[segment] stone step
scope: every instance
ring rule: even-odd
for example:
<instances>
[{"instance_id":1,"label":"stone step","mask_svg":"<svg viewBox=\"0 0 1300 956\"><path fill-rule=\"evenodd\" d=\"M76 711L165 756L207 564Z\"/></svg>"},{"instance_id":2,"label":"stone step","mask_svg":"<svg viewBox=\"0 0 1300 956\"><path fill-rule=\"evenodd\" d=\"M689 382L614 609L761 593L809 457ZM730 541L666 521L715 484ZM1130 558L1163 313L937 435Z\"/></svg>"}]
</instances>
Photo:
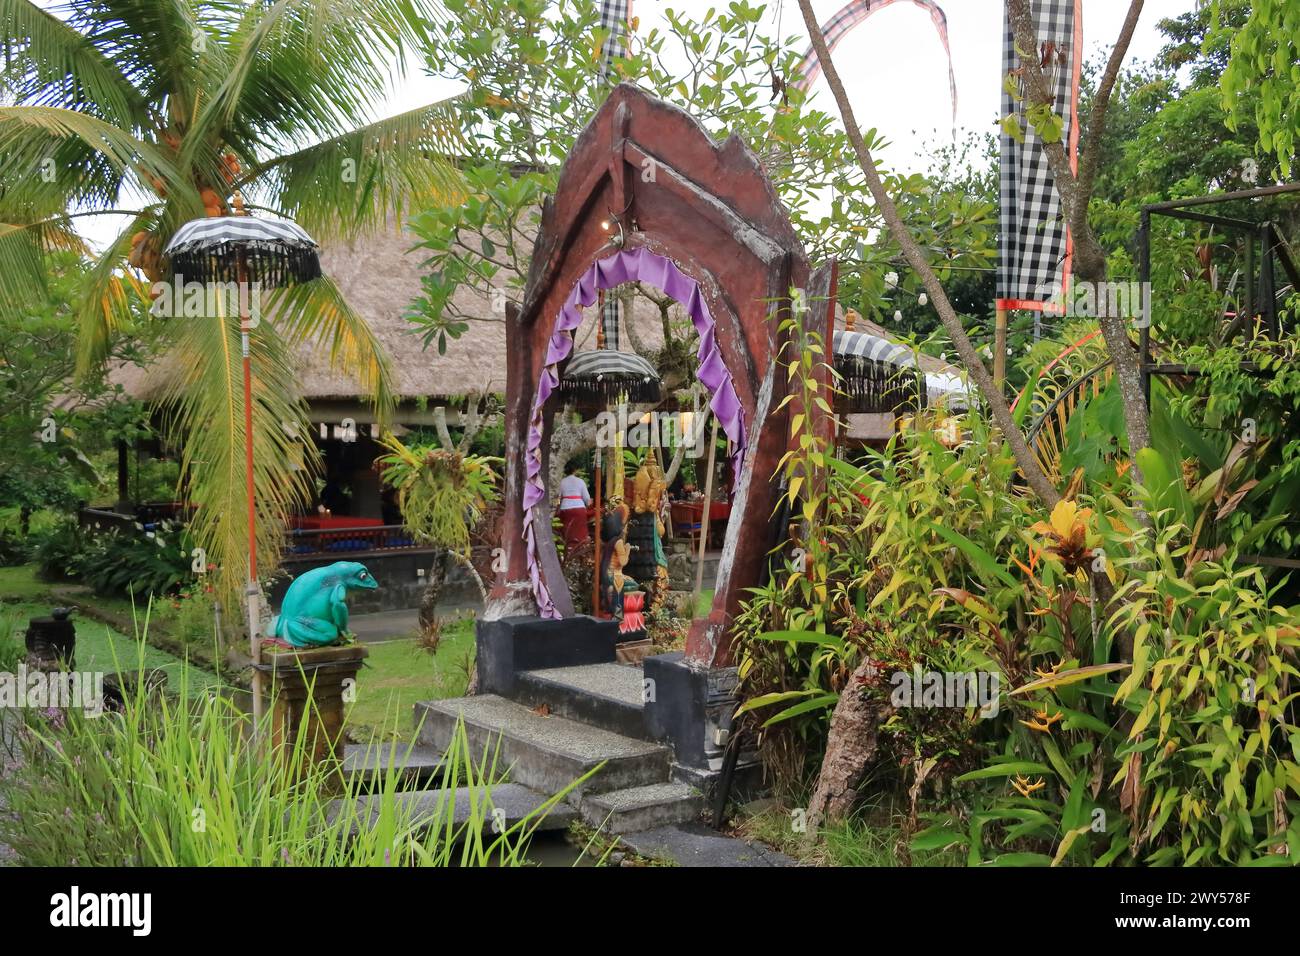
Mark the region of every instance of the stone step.
<instances>
[{"instance_id":1,"label":"stone step","mask_svg":"<svg viewBox=\"0 0 1300 956\"><path fill-rule=\"evenodd\" d=\"M531 708L547 705L551 714L571 719L629 737L647 739L643 716L643 673L640 667L614 663L601 663L582 666L552 668L522 672L516 676L514 699Z\"/></svg>"},{"instance_id":2,"label":"stone step","mask_svg":"<svg viewBox=\"0 0 1300 956\"><path fill-rule=\"evenodd\" d=\"M714 831L699 823L687 823L635 832L622 838L621 842L640 855L686 867L786 867L799 865L797 861L786 855L757 843L752 843Z\"/></svg>"},{"instance_id":3,"label":"stone step","mask_svg":"<svg viewBox=\"0 0 1300 956\"><path fill-rule=\"evenodd\" d=\"M377 742L369 745L357 744L345 744L343 767L344 773L353 778L359 778L363 789L377 789L383 785L390 766L396 766L399 774L399 787L404 790L419 790L441 777L442 753L431 747L401 743Z\"/></svg>"},{"instance_id":4,"label":"stone step","mask_svg":"<svg viewBox=\"0 0 1300 956\"><path fill-rule=\"evenodd\" d=\"M414 705L420 743L445 752L454 739L458 718L463 721L470 749L477 761L486 753L490 764L494 755L498 771L508 771L510 781L549 794L557 793L604 764L592 777L575 786L570 796L668 782L670 758L667 748L557 716L543 716L523 704L494 695L479 696L422 702Z\"/></svg>"},{"instance_id":5,"label":"stone step","mask_svg":"<svg viewBox=\"0 0 1300 956\"><path fill-rule=\"evenodd\" d=\"M603 832L620 834L697 821L704 807L703 798L694 788L682 783L660 783L586 796L582 799L580 810L585 821Z\"/></svg>"},{"instance_id":6,"label":"stone step","mask_svg":"<svg viewBox=\"0 0 1300 956\"><path fill-rule=\"evenodd\" d=\"M487 788L487 797L492 809L484 811L481 804L483 793L479 794L480 817L489 828L499 821L500 828L508 828L528 818L527 827L536 826L537 831L566 830L578 817L578 812L569 804L559 801L550 806L543 815L534 816L550 799L547 795L517 784L505 783ZM447 826L446 814L450 809L454 826L463 826L471 820L470 788L461 787L450 790L444 788L395 793L392 798L412 814L411 818L421 833L431 825ZM379 817L381 795L373 795L360 798L357 816L364 819L367 815L373 824ZM333 801L328 811L331 817L338 812L341 801ZM494 818L492 810L501 811Z\"/></svg>"}]
</instances>

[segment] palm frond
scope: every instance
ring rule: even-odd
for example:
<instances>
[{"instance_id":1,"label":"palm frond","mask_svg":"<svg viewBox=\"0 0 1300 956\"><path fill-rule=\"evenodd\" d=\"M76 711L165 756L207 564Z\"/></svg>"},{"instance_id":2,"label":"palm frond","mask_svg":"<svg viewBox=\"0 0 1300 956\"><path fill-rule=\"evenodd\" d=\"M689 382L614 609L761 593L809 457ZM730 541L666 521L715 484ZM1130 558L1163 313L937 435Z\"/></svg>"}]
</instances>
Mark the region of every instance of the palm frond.
<instances>
[{"instance_id":1,"label":"palm frond","mask_svg":"<svg viewBox=\"0 0 1300 956\"><path fill-rule=\"evenodd\" d=\"M0 82L19 104L49 106L89 113L126 130L142 129L149 121L148 102L129 81L113 58L107 55L92 39L68 22L39 7L30 0L0 0L0 35L3 39L3 61Z\"/></svg>"},{"instance_id":2,"label":"palm frond","mask_svg":"<svg viewBox=\"0 0 1300 956\"><path fill-rule=\"evenodd\" d=\"M401 219L412 207L460 202L465 192L459 169L445 157L459 153L458 125L454 117L455 101L447 100L412 110L351 131L318 144L252 167L242 181L261 202L294 219L319 238L339 238L373 233Z\"/></svg>"},{"instance_id":3,"label":"palm frond","mask_svg":"<svg viewBox=\"0 0 1300 956\"><path fill-rule=\"evenodd\" d=\"M236 595L248 576L248 518L246 488L243 380L239 320L237 316L208 315L198 318L174 319L174 343L166 358L174 372L161 395L167 433L183 448L181 465L186 499L195 508L189 530L210 561L217 565L216 584L227 600ZM305 403L296 395L290 350L274 328L262 323L249 336L252 366L254 487L259 574L265 576L277 566L288 514L311 503L318 455L310 439Z\"/></svg>"},{"instance_id":4,"label":"palm frond","mask_svg":"<svg viewBox=\"0 0 1300 956\"><path fill-rule=\"evenodd\" d=\"M46 254L58 251L71 251L83 256L89 254L89 248L85 242L71 227L70 218L61 216L28 223L12 223L0 222L0 303L16 309L39 300L46 290Z\"/></svg>"},{"instance_id":5,"label":"palm frond","mask_svg":"<svg viewBox=\"0 0 1300 956\"><path fill-rule=\"evenodd\" d=\"M174 201L185 204L193 216L202 213L202 204L192 183L160 150L130 133L96 117L66 109L41 106L0 106L0 162L11 176L6 198L0 201L0 207L19 200L39 215L61 211L80 203L115 203L123 184L132 180L142 192L162 192ZM94 183L87 185L88 166L97 157L107 164L107 178L101 168Z\"/></svg>"},{"instance_id":6,"label":"palm frond","mask_svg":"<svg viewBox=\"0 0 1300 956\"><path fill-rule=\"evenodd\" d=\"M432 0L280 0L271 4L249 4L241 21L230 33L230 60L223 81L193 126L199 133L221 131L231 145L247 157L283 154L302 144L304 136L326 140L370 120L374 103L382 99L394 57L402 69L403 46L427 38L428 22L441 16L440 5Z\"/></svg>"},{"instance_id":7,"label":"palm frond","mask_svg":"<svg viewBox=\"0 0 1300 956\"><path fill-rule=\"evenodd\" d=\"M272 291L267 312L275 317L274 321L283 340L293 348L305 345L327 349L330 367L353 374L360 389L369 394L380 422L386 422L391 414L395 398L391 366L383 345L364 318L353 310L332 280L324 277L302 284Z\"/></svg>"},{"instance_id":8,"label":"palm frond","mask_svg":"<svg viewBox=\"0 0 1300 956\"><path fill-rule=\"evenodd\" d=\"M156 211L148 210L133 217L130 223L102 253L87 275L85 290L78 316L77 357L77 374L82 377L101 364L109 352L113 335L129 327L147 299L147 293L136 278L124 268L134 235L140 231L147 231L156 224Z\"/></svg>"},{"instance_id":9,"label":"palm frond","mask_svg":"<svg viewBox=\"0 0 1300 956\"><path fill-rule=\"evenodd\" d=\"M237 15L235 8L244 5L224 0L72 0L66 6L69 24L92 40L99 49L108 52L145 101L160 108L164 103L171 112L190 110L214 77L221 75L207 57L194 55L200 43L219 52L226 23Z\"/></svg>"}]
</instances>

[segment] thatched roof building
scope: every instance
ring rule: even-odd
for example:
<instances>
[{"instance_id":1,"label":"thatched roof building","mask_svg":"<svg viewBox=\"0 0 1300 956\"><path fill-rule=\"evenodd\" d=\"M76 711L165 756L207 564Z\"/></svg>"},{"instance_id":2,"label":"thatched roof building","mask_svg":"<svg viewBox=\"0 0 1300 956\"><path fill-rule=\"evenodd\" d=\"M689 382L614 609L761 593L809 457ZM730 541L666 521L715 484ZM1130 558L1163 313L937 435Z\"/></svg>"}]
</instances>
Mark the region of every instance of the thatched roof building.
<instances>
[{"instance_id":1,"label":"thatched roof building","mask_svg":"<svg viewBox=\"0 0 1300 956\"><path fill-rule=\"evenodd\" d=\"M505 338L503 316L494 313L488 296L463 286L453 297L457 311L474 318L460 338L448 341L444 355L434 347L424 348L421 336L406 314L412 302L420 296L425 252L414 248L417 240L404 230L395 230L367 238L326 247L321 254L322 271L336 282L349 304L363 317L387 351L392 366L395 394L402 400L395 421L409 425L432 423L432 409L447 399L473 394L505 392ZM371 421L364 396L346 370L332 369L327 358L307 347L298 351L298 387L311 406L314 420L336 421L349 415L359 423ZM165 357L144 367L130 365L117 367L111 375L133 397L148 400L159 395L171 368ZM660 314L654 304L638 296L632 309L636 338L642 347L653 351L663 347ZM576 337L579 350L595 348L594 321L585 324ZM684 320L684 313L674 306L673 315ZM632 349L625 334L621 348Z\"/></svg>"}]
</instances>

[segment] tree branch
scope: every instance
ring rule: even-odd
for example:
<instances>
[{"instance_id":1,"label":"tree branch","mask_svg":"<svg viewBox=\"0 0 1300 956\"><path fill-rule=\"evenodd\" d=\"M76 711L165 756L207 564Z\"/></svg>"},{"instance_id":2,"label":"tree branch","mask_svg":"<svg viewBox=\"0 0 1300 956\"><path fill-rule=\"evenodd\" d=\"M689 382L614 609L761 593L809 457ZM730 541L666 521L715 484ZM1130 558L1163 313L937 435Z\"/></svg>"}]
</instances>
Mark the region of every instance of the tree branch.
<instances>
[{"instance_id":1,"label":"tree branch","mask_svg":"<svg viewBox=\"0 0 1300 956\"><path fill-rule=\"evenodd\" d=\"M1024 436L1014 421L1006 401L974 348L946 294L920 248L905 226L893 201L885 189L873 158L863 139L824 37L808 0L799 0L800 9L826 79L835 97L846 132L864 174L867 185L887 224L891 234L902 250L909 264L920 278L967 370L986 402L1024 477L1037 496L1050 508L1060 500L1060 496L1029 449Z\"/></svg>"}]
</instances>

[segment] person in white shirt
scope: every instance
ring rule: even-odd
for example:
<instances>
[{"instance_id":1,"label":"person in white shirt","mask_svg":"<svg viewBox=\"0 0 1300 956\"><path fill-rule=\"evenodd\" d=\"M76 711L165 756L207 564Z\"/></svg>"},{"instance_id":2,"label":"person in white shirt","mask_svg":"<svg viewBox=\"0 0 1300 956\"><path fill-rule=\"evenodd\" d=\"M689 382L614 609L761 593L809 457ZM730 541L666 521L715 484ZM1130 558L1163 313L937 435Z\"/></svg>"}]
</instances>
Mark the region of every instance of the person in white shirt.
<instances>
[{"instance_id":1,"label":"person in white shirt","mask_svg":"<svg viewBox=\"0 0 1300 956\"><path fill-rule=\"evenodd\" d=\"M578 474L579 467L576 462L571 462L567 468L565 477L560 481L560 498L558 510L562 525L566 550L589 540L587 507L593 502L585 480Z\"/></svg>"}]
</instances>

